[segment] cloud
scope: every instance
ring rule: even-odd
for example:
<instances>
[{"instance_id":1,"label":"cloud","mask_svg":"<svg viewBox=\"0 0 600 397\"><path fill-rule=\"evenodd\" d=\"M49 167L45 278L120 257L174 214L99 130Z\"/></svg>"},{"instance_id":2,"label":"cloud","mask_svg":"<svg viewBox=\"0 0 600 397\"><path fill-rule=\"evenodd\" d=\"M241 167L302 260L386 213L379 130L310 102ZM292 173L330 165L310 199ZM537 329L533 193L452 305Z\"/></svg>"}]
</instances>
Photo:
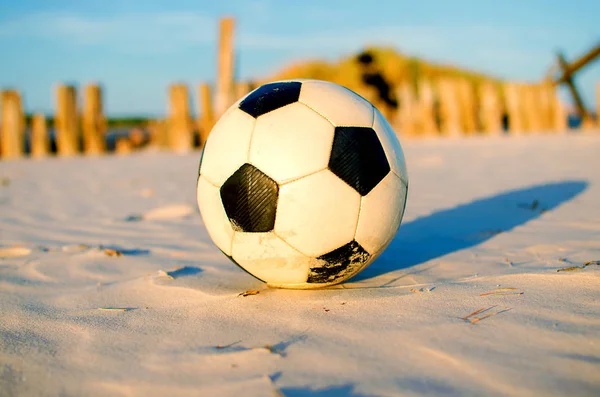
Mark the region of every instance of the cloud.
<instances>
[{"instance_id":1,"label":"cloud","mask_svg":"<svg viewBox=\"0 0 600 397\"><path fill-rule=\"evenodd\" d=\"M205 44L213 44L216 38L216 20L195 12L162 12L160 13L135 13L104 17L80 15L72 13L33 13L5 22L0 28L0 38L12 38L21 37L39 39L66 46L106 46L119 52L154 53L173 52L192 45Z\"/></svg>"}]
</instances>

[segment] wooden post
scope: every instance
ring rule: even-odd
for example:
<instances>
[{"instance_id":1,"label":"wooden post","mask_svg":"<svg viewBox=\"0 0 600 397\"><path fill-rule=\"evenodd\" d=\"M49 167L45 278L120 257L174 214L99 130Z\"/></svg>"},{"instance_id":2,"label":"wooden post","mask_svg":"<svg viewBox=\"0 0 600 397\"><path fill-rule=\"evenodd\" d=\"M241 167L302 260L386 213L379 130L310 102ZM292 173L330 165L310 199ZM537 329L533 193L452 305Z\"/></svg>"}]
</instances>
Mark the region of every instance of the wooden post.
<instances>
[{"instance_id":1,"label":"wooden post","mask_svg":"<svg viewBox=\"0 0 600 397\"><path fill-rule=\"evenodd\" d=\"M542 82L535 84L535 96L536 102L537 130L535 131L542 132L546 132L549 128L548 121L549 117L549 113L547 97L547 86Z\"/></svg>"},{"instance_id":2,"label":"wooden post","mask_svg":"<svg viewBox=\"0 0 600 397\"><path fill-rule=\"evenodd\" d=\"M420 129L421 134L428 135L437 135L439 131L436 120L435 109L435 98L432 85L428 80L422 79L419 83L419 101L418 105L419 107Z\"/></svg>"},{"instance_id":3,"label":"wooden post","mask_svg":"<svg viewBox=\"0 0 600 397\"><path fill-rule=\"evenodd\" d=\"M506 83L504 86L504 90L509 129L510 133L515 134L523 133L525 129L524 125L521 89L521 85L517 83Z\"/></svg>"},{"instance_id":4,"label":"wooden post","mask_svg":"<svg viewBox=\"0 0 600 397\"><path fill-rule=\"evenodd\" d=\"M520 111L522 119L522 128L521 133L529 133L531 130L530 126L530 122L532 106L531 107L532 102L531 93L528 89L527 83L523 83L518 85L518 92L520 107Z\"/></svg>"},{"instance_id":5,"label":"wooden post","mask_svg":"<svg viewBox=\"0 0 600 397\"><path fill-rule=\"evenodd\" d=\"M58 155L63 156L69 156L76 155L80 150L81 137L80 136L80 131L78 127L78 116L76 90L74 86L62 85L57 85L57 108L55 118L55 128L57 148Z\"/></svg>"},{"instance_id":6,"label":"wooden post","mask_svg":"<svg viewBox=\"0 0 600 397\"><path fill-rule=\"evenodd\" d=\"M524 109L526 121L526 129L530 132L540 132L543 128L543 122L542 118L543 116L541 106L542 105L541 100L542 95L541 86L538 84L524 84L522 87L523 91L524 105Z\"/></svg>"},{"instance_id":7,"label":"wooden post","mask_svg":"<svg viewBox=\"0 0 600 397\"><path fill-rule=\"evenodd\" d=\"M106 151L106 147L105 136L107 128L107 123L103 113L102 94L101 87L96 84L91 84L85 87L85 101L83 115L83 136L84 150L86 154L100 154Z\"/></svg>"},{"instance_id":8,"label":"wooden post","mask_svg":"<svg viewBox=\"0 0 600 397\"><path fill-rule=\"evenodd\" d=\"M153 120L148 124L148 128L150 137L150 146L161 149L169 147L168 135L167 130L167 123L163 120Z\"/></svg>"},{"instance_id":9,"label":"wooden post","mask_svg":"<svg viewBox=\"0 0 600 397\"><path fill-rule=\"evenodd\" d=\"M457 136L461 134L461 129L460 108L458 100L458 95L455 82L451 79L447 78L443 78L438 81L439 108L441 123L441 131L443 135L453 136Z\"/></svg>"},{"instance_id":10,"label":"wooden post","mask_svg":"<svg viewBox=\"0 0 600 397\"><path fill-rule=\"evenodd\" d=\"M15 90L8 90L1 93L1 99L0 103L1 109L0 142L1 154L3 159L15 159L23 156L25 143L24 138L24 133L25 125L21 99L19 92Z\"/></svg>"},{"instance_id":11,"label":"wooden post","mask_svg":"<svg viewBox=\"0 0 600 397\"><path fill-rule=\"evenodd\" d=\"M566 84L570 92L575 103L576 108L578 113L582 120L582 125L586 123L589 119L589 115L581 97L575 85L573 78L573 71L569 70L569 66L567 62L562 53L558 53L557 56L558 64L563 73L562 79Z\"/></svg>"},{"instance_id":12,"label":"wooden post","mask_svg":"<svg viewBox=\"0 0 600 397\"><path fill-rule=\"evenodd\" d=\"M555 132L555 126L553 121L555 112L555 104L554 99L555 95L555 90L554 86L551 81L545 79L540 85L540 118L542 131L548 133Z\"/></svg>"},{"instance_id":13,"label":"wooden post","mask_svg":"<svg viewBox=\"0 0 600 397\"><path fill-rule=\"evenodd\" d=\"M50 152L50 142L48 132L46 117L44 113L35 113L32 117L31 125L30 148L31 156L38 158L47 156Z\"/></svg>"},{"instance_id":14,"label":"wooden post","mask_svg":"<svg viewBox=\"0 0 600 397\"><path fill-rule=\"evenodd\" d=\"M213 104L211 98L211 89L210 85L206 83L202 83L199 87L199 91L200 103L198 127L200 132L200 145L203 147L215 122L214 117Z\"/></svg>"},{"instance_id":15,"label":"wooden post","mask_svg":"<svg viewBox=\"0 0 600 397\"><path fill-rule=\"evenodd\" d=\"M468 80L463 78L455 82L460 110L460 122L462 133L471 134L475 133L477 129L476 110L475 104L476 104L473 84Z\"/></svg>"},{"instance_id":16,"label":"wooden post","mask_svg":"<svg viewBox=\"0 0 600 397\"><path fill-rule=\"evenodd\" d=\"M404 82L398 86L396 93L397 98L399 98L399 108L396 114L396 120L391 124L397 124L401 135L406 136L415 136L418 132L417 119L417 113L418 105L412 85L408 82Z\"/></svg>"},{"instance_id":17,"label":"wooden post","mask_svg":"<svg viewBox=\"0 0 600 397\"><path fill-rule=\"evenodd\" d=\"M489 134L499 134L503 132L502 120L503 110L499 95L498 88L493 82L483 82L479 87L480 113L480 117L483 132Z\"/></svg>"},{"instance_id":18,"label":"wooden post","mask_svg":"<svg viewBox=\"0 0 600 397\"><path fill-rule=\"evenodd\" d=\"M235 22L233 18L230 17L221 19L219 29L218 70L215 100L215 111L217 119L235 102L234 73L234 64L235 66L233 39Z\"/></svg>"},{"instance_id":19,"label":"wooden post","mask_svg":"<svg viewBox=\"0 0 600 397\"><path fill-rule=\"evenodd\" d=\"M187 85L183 84L174 84L170 86L169 93L170 100L168 125L169 145L173 150L181 152L189 151L193 146L193 125L190 113L190 102Z\"/></svg>"}]
</instances>

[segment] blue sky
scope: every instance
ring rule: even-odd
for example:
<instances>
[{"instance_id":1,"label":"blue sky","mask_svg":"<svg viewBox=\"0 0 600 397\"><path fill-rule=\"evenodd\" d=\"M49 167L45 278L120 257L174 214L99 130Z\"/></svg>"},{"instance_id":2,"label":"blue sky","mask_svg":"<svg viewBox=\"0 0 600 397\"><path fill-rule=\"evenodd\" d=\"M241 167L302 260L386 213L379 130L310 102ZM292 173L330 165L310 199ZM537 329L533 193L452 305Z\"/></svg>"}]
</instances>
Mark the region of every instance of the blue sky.
<instances>
[{"instance_id":1,"label":"blue sky","mask_svg":"<svg viewBox=\"0 0 600 397\"><path fill-rule=\"evenodd\" d=\"M105 88L105 111L111 115L163 115L166 110L166 91L169 84L180 80L195 88L200 81L212 81L215 77L217 20L221 15L232 15L238 18L236 41L240 77L266 76L290 63L307 57L333 60L371 44L392 46L408 54L421 56L434 61L452 63L506 78L525 80L539 80L554 61L554 52L561 48L569 59L579 56L600 40L600 0L480 0L346 1L336 0L324 1L226 0L216 1L88 0L0 0L0 87L15 87L23 93L26 111L52 112L54 105L54 87L57 82L83 84L98 80ZM600 81L600 60L586 68L576 80L589 107L596 105L595 84Z\"/></svg>"}]
</instances>

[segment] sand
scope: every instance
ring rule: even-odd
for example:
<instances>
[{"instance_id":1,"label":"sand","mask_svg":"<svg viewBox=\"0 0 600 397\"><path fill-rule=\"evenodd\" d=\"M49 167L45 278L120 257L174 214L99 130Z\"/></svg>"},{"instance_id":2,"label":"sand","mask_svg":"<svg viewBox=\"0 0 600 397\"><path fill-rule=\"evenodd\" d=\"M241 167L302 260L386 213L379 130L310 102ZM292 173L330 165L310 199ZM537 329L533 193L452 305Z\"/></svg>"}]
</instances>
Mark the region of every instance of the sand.
<instances>
[{"instance_id":1,"label":"sand","mask_svg":"<svg viewBox=\"0 0 600 397\"><path fill-rule=\"evenodd\" d=\"M233 265L210 241L195 204L195 186L199 152L187 154L144 152L124 156L10 161L0 163L0 396L9 396L479 396L600 395L600 266L591 261L600 260L600 134L419 140L403 142L411 182L405 219L392 245L374 264L346 284L325 290L302 291L269 289Z\"/></svg>"}]
</instances>

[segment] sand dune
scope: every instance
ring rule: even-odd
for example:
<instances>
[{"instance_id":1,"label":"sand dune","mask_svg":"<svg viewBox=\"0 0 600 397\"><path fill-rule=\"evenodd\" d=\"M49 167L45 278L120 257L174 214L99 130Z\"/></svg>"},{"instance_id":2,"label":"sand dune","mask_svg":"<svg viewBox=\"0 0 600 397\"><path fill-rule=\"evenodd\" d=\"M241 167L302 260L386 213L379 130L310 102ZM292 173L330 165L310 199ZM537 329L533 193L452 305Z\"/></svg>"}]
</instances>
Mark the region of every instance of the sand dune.
<instances>
[{"instance_id":1,"label":"sand dune","mask_svg":"<svg viewBox=\"0 0 600 397\"><path fill-rule=\"evenodd\" d=\"M600 135L522 136L518 137L470 138L403 142L411 181L406 215L396 239L377 261L348 283L325 290L298 291L269 289L230 263L209 240L195 203L196 172L199 154L138 153L119 157L24 160L0 163L0 176L7 181L0 189L0 396L310 396L561 395L596 396L600 394L600 266L593 262L600 259Z\"/></svg>"}]
</instances>

